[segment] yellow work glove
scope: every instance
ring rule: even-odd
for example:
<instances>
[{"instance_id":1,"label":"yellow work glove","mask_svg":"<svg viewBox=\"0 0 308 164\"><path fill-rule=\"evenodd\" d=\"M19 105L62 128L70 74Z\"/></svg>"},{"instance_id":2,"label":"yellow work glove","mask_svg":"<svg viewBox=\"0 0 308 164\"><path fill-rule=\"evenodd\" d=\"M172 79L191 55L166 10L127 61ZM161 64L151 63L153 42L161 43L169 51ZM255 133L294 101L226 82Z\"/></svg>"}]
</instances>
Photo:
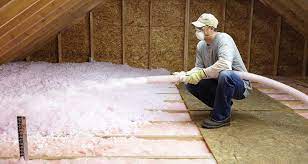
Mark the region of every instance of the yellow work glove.
<instances>
[{"instance_id":1,"label":"yellow work glove","mask_svg":"<svg viewBox=\"0 0 308 164\"><path fill-rule=\"evenodd\" d=\"M194 84L195 85L199 83L199 81L208 76L205 73L203 69L199 69L201 70L197 70L188 75L183 78L184 83Z\"/></svg>"}]
</instances>

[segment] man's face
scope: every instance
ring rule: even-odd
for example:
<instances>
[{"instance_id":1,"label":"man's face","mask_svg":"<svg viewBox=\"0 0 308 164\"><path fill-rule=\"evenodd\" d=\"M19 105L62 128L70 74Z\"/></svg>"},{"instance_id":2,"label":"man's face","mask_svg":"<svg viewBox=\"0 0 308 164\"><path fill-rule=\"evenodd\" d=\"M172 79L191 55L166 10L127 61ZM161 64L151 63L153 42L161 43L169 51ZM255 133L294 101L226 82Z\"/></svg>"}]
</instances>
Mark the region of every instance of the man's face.
<instances>
[{"instance_id":1,"label":"man's face","mask_svg":"<svg viewBox=\"0 0 308 164\"><path fill-rule=\"evenodd\" d=\"M205 37L210 36L212 35L213 29L212 28L208 26L204 26L203 29Z\"/></svg>"}]
</instances>

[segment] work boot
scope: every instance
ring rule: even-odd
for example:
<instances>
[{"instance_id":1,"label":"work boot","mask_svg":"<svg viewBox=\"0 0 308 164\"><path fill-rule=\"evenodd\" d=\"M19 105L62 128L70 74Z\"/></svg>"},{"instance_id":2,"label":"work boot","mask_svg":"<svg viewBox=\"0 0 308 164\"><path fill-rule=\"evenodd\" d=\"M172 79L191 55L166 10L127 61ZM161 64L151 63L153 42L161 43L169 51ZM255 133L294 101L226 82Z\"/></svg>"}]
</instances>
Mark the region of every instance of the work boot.
<instances>
[{"instance_id":1,"label":"work boot","mask_svg":"<svg viewBox=\"0 0 308 164\"><path fill-rule=\"evenodd\" d=\"M203 128L212 129L221 127L226 126L230 126L230 116L229 118L223 121L216 121L212 119L208 118L203 120L202 124L201 125Z\"/></svg>"}]
</instances>

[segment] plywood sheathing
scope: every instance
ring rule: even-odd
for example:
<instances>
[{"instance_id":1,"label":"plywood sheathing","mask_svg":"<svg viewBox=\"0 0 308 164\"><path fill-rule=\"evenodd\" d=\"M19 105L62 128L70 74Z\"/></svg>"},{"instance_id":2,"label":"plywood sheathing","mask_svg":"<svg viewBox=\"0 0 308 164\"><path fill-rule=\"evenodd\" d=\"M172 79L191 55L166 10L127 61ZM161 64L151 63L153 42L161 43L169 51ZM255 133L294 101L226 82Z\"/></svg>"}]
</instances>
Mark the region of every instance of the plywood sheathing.
<instances>
[{"instance_id":1,"label":"plywood sheathing","mask_svg":"<svg viewBox=\"0 0 308 164\"><path fill-rule=\"evenodd\" d=\"M62 61L65 62L87 62L89 58L89 29L88 16L85 16L80 19L75 21L72 26L69 27L61 32L62 38L61 42L62 48Z\"/></svg>"},{"instance_id":2,"label":"plywood sheathing","mask_svg":"<svg viewBox=\"0 0 308 164\"><path fill-rule=\"evenodd\" d=\"M185 1L171 0L165 0L161 1L157 0L152 0L151 34L150 57L150 68L166 68L172 71L178 71L183 70L184 36L185 12Z\"/></svg>"},{"instance_id":3,"label":"plywood sheathing","mask_svg":"<svg viewBox=\"0 0 308 164\"><path fill-rule=\"evenodd\" d=\"M303 36L298 33L289 25L284 21L282 21L281 41L280 46L279 64L278 71L278 75L283 76L300 76L302 75L302 71L303 65L302 66L304 48L304 44L305 40ZM284 37L287 36L289 37Z\"/></svg>"},{"instance_id":4,"label":"plywood sheathing","mask_svg":"<svg viewBox=\"0 0 308 164\"><path fill-rule=\"evenodd\" d=\"M124 3L125 3L124 24L124 39L125 59L127 64L131 66L143 68L148 68L148 57L149 49L148 45L149 37L149 0L135 0L137 1L129 0L125 0Z\"/></svg>"},{"instance_id":5,"label":"plywood sheathing","mask_svg":"<svg viewBox=\"0 0 308 164\"><path fill-rule=\"evenodd\" d=\"M248 57L247 50L248 52L249 32L249 27L250 7L250 1L246 0L230 0L228 1L227 2L226 19L225 26L225 32L229 34L234 39L241 54L243 60L246 66L247 66L248 60L247 62Z\"/></svg>"},{"instance_id":6,"label":"plywood sheathing","mask_svg":"<svg viewBox=\"0 0 308 164\"><path fill-rule=\"evenodd\" d=\"M250 71L259 74L264 74L268 75L272 74L273 70L274 62L274 52L275 48L276 32L277 28L276 23L275 24L278 15L277 15L271 10L258 1L255 1L255 3L254 10L259 12L254 12L253 17L253 26L252 30L253 30L251 50L251 62Z\"/></svg>"},{"instance_id":7,"label":"plywood sheathing","mask_svg":"<svg viewBox=\"0 0 308 164\"><path fill-rule=\"evenodd\" d=\"M190 0L190 23L197 20L200 15L204 13L212 13L218 20L219 22L220 23L224 23L220 21L223 19L223 14L222 10L223 10L224 1L222 0L217 1L215 0L210 0L206 1L200 0ZM194 68L195 62L196 47L199 40L196 38L195 34L195 30L192 24L189 30L189 38L188 42L189 44L188 50L189 48L188 55L188 69ZM220 31L222 26L219 24L218 27L218 31Z\"/></svg>"},{"instance_id":8,"label":"plywood sheathing","mask_svg":"<svg viewBox=\"0 0 308 164\"><path fill-rule=\"evenodd\" d=\"M105 0L98 6L93 10L94 26L94 41L95 53L94 51L95 60L98 61L112 62L118 64L122 63L122 52L121 37L122 39L121 32L121 8L122 0Z\"/></svg>"},{"instance_id":9,"label":"plywood sheathing","mask_svg":"<svg viewBox=\"0 0 308 164\"><path fill-rule=\"evenodd\" d=\"M58 38L54 37L41 48L33 53L29 57L30 61L42 61L55 63L58 62L57 44L57 39Z\"/></svg>"}]
</instances>

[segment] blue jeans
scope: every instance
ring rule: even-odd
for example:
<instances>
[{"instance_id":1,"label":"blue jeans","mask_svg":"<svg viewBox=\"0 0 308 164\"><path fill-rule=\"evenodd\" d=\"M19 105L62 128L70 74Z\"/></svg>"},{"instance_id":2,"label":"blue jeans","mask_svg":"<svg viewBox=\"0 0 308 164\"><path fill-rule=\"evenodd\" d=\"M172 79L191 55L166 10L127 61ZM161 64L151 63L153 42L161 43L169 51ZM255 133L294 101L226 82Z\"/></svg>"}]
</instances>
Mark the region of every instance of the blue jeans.
<instances>
[{"instance_id":1,"label":"blue jeans","mask_svg":"<svg viewBox=\"0 0 308 164\"><path fill-rule=\"evenodd\" d=\"M242 79L236 74L232 71L225 70L220 72L218 79L203 79L196 85L191 84L187 84L186 87L190 93L191 93L200 100L208 106L213 108L211 115L212 119L216 121L223 121L229 118L231 115L232 98L239 100L246 98L243 94L245 90L244 83Z\"/></svg>"}]
</instances>

